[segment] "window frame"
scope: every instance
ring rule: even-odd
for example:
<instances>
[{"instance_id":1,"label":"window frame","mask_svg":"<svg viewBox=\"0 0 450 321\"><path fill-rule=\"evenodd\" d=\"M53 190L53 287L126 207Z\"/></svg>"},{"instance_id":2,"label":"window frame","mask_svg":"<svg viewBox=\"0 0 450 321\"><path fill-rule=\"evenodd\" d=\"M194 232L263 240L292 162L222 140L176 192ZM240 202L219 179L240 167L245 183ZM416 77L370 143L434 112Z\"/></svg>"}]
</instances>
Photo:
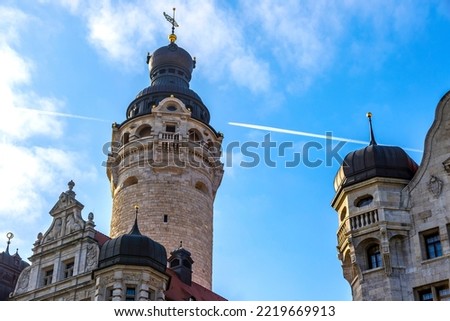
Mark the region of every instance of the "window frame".
<instances>
[{"instance_id":1,"label":"window frame","mask_svg":"<svg viewBox=\"0 0 450 321\"><path fill-rule=\"evenodd\" d=\"M136 285L126 285L125 291L125 295L124 297L125 301L137 301L136 299L137 293L137 289ZM129 294L129 290L131 290L133 291L133 295Z\"/></svg>"},{"instance_id":2,"label":"window frame","mask_svg":"<svg viewBox=\"0 0 450 321\"><path fill-rule=\"evenodd\" d=\"M430 260L438 258L443 256L443 251L439 228L437 227L432 229L420 232L420 239L422 250L423 251L422 256L423 260ZM436 238L433 240L431 239Z\"/></svg>"},{"instance_id":3,"label":"window frame","mask_svg":"<svg viewBox=\"0 0 450 321\"><path fill-rule=\"evenodd\" d=\"M378 244L370 244L366 249L367 260L367 264L368 270L376 269L379 268L383 267L383 261L382 259L380 245Z\"/></svg>"},{"instance_id":4,"label":"window frame","mask_svg":"<svg viewBox=\"0 0 450 321\"><path fill-rule=\"evenodd\" d=\"M65 279L69 278L73 276L74 276L75 259L73 258L72 258L63 262L62 278Z\"/></svg>"},{"instance_id":5,"label":"window frame","mask_svg":"<svg viewBox=\"0 0 450 321\"><path fill-rule=\"evenodd\" d=\"M52 265L53 266L49 266L43 269L42 270L43 275L42 278L42 286L47 286L52 284L53 282L54 266Z\"/></svg>"},{"instance_id":6,"label":"window frame","mask_svg":"<svg viewBox=\"0 0 450 321\"><path fill-rule=\"evenodd\" d=\"M449 282L446 280L418 287L414 289L414 296L416 301L450 301L450 291ZM427 299L423 300L423 295L427 295L428 297ZM444 292L444 294L441 293Z\"/></svg>"}]
</instances>

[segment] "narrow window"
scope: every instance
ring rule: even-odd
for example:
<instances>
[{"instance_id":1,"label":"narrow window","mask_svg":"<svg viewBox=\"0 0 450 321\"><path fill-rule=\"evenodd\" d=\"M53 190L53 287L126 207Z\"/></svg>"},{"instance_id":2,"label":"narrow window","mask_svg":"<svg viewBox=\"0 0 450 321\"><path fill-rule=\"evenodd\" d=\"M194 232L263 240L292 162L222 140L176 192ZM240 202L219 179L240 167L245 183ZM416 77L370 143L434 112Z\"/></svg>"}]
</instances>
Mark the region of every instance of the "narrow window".
<instances>
[{"instance_id":1,"label":"narrow window","mask_svg":"<svg viewBox=\"0 0 450 321\"><path fill-rule=\"evenodd\" d=\"M73 276L74 266L74 260L71 260L67 262L64 264L63 278L65 279Z\"/></svg>"},{"instance_id":2,"label":"narrow window","mask_svg":"<svg viewBox=\"0 0 450 321\"><path fill-rule=\"evenodd\" d=\"M168 216L166 213L163 217L163 221L164 223L168 223Z\"/></svg>"},{"instance_id":3,"label":"narrow window","mask_svg":"<svg viewBox=\"0 0 450 321\"><path fill-rule=\"evenodd\" d=\"M114 288L110 287L106 289L105 300L106 301L112 301L113 297L113 289Z\"/></svg>"},{"instance_id":4,"label":"narrow window","mask_svg":"<svg viewBox=\"0 0 450 321\"><path fill-rule=\"evenodd\" d=\"M372 245L374 246L370 246L367 251L368 259L368 263L369 269L372 269L377 268L382 266L382 262L380 250L379 245Z\"/></svg>"},{"instance_id":5,"label":"narrow window","mask_svg":"<svg viewBox=\"0 0 450 321\"><path fill-rule=\"evenodd\" d=\"M124 133L123 137L122 138L122 144L124 145L128 143L129 141L129 133Z\"/></svg>"},{"instance_id":6,"label":"narrow window","mask_svg":"<svg viewBox=\"0 0 450 321\"><path fill-rule=\"evenodd\" d=\"M442 249L440 239L440 237L438 233L432 233L434 234L426 235L425 238L425 242L427 259L430 259L442 256Z\"/></svg>"},{"instance_id":7,"label":"narrow window","mask_svg":"<svg viewBox=\"0 0 450 321\"><path fill-rule=\"evenodd\" d=\"M53 268L48 268L43 271L43 286L44 286L48 285L52 283L53 273Z\"/></svg>"},{"instance_id":8,"label":"narrow window","mask_svg":"<svg viewBox=\"0 0 450 321\"><path fill-rule=\"evenodd\" d=\"M142 128L141 128L138 135L142 138L142 137L146 137L151 135L152 130L151 126L146 126Z\"/></svg>"},{"instance_id":9,"label":"narrow window","mask_svg":"<svg viewBox=\"0 0 450 321\"><path fill-rule=\"evenodd\" d=\"M126 290L126 295L125 300L128 301L135 301L136 299L136 288L134 287L127 287Z\"/></svg>"}]
</instances>

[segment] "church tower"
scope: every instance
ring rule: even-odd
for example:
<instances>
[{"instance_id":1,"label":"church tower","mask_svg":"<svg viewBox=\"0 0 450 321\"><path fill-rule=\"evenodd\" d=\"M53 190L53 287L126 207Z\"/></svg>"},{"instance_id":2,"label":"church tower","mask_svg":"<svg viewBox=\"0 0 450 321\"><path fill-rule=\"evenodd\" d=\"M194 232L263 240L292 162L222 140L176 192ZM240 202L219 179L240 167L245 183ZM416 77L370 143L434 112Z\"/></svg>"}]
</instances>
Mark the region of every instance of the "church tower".
<instances>
[{"instance_id":1,"label":"church tower","mask_svg":"<svg viewBox=\"0 0 450 321\"><path fill-rule=\"evenodd\" d=\"M223 135L215 130L210 124L210 113L200 97L191 89L189 85L196 62L187 51L177 45L174 29L178 26L173 17L163 14L172 25L172 32L169 36L169 44L158 49L147 57L150 75L150 86L140 91L126 109L126 118L121 124L113 123L111 148L107 164L107 175L110 181L113 203L110 237L114 238L128 232L132 226L135 218L132 210L136 205L140 207L139 228L142 234L150 237L161 244L170 252L178 247L180 241L190 251L195 262L192 268L192 280L211 290L212 270L213 215L213 203L223 175L223 165L220 160Z\"/></svg>"}]
</instances>

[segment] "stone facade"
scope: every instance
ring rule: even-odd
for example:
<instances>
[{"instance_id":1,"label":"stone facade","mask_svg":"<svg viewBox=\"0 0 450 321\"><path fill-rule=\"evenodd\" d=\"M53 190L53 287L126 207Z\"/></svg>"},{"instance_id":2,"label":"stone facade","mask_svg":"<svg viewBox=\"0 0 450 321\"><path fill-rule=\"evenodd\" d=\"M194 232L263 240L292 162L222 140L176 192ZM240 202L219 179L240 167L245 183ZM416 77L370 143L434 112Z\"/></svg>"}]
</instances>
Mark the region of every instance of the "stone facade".
<instances>
[{"instance_id":1,"label":"stone facade","mask_svg":"<svg viewBox=\"0 0 450 321\"><path fill-rule=\"evenodd\" d=\"M176 248L181 240L195 259L193 277L194 281L210 289L212 277L213 207L214 199L223 175L223 166L220 162L222 136L217 134L212 128L200 121L191 117L191 112L186 107L183 102L175 97L167 97L153 107L151 113L130 119L120 126L114 124L112 136L112 151L109 156L107 173L110 180L113 203L111 226L111 238L129 231L134 221L134 205L139 206L139 227L143 234L150 236L170 251Z\"/></svg>"},{"instance_id":2,"label":"stone facade","mask_svg":"<svg viewBox=\"0 0 450 321\"><path fill-rule=\"evenodd\" d=\"M338 238L338 252L342 265L344 277L350 284L354 300L450 300L450 245L449 241L450 227L450 190L449 186L450 132L450 91L442 98L437 107L435 120L426 137L424 155L420 166L411 180L385 177L374 177L349 186L335 185L336 194L332 202L333 208L337 211L339 219ZM342 166L337 175L341 180L344 175Z\"/></svg>"}]
</instances>

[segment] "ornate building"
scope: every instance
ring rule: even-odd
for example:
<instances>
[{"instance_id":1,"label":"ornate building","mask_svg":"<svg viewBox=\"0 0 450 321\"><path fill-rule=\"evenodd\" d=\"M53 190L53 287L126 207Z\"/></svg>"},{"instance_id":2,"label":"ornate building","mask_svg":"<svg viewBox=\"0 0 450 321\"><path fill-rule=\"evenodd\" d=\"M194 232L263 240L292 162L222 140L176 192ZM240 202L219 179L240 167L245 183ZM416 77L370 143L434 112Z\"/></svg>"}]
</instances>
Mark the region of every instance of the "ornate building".
<instances>
[{"instance_id":1,"label":"ornate building","mask_svg":"<svg viewBox=\"0 0 450 321\"><path fill-rule=\"evenodd\" d=\"M336 193L332 201L332 206L338 214L339 226L337 234L339 259L341 260L344 277L350 284L354 300L450 300L450 245L449 241L450 231L450 142L450 91L440 101L437 107L434 121L426 137L423 159L419 167L400 147L377 145L372 130L371 114L369 113L371 140L369 146L348 154L333 181Z\"/></svg>"},{"instance_id":2,"label":"ornate building","mask_svg":"<svg viewBox=\"0 0 450 321\"><path fill-rule=\"evenodd\" d=\"M126 111L126 120L120 124L114 123L112 127L111 151L107 161L107 175L110 181L113 201L110 238L95 229L94 215L89 213L86 221L82 216L83 205L77 200L73 189L75 184L71 181L67 191L62 193L50 213L53 222L45 233L39 233L30 258L31 266L24 266L9 300L225 300L211 290L212 268L213 202L223 175L223 165L220 161L222 135L209 125L210 117L209 111L197 94L188 87L195 64L190 54L175 43L174 19L166 15L173 27L169 45L161 47L147 57L150 73L151 85L139 92ZM170 253L165 249L175 249Z\"/></svg>"}]
</instances>

